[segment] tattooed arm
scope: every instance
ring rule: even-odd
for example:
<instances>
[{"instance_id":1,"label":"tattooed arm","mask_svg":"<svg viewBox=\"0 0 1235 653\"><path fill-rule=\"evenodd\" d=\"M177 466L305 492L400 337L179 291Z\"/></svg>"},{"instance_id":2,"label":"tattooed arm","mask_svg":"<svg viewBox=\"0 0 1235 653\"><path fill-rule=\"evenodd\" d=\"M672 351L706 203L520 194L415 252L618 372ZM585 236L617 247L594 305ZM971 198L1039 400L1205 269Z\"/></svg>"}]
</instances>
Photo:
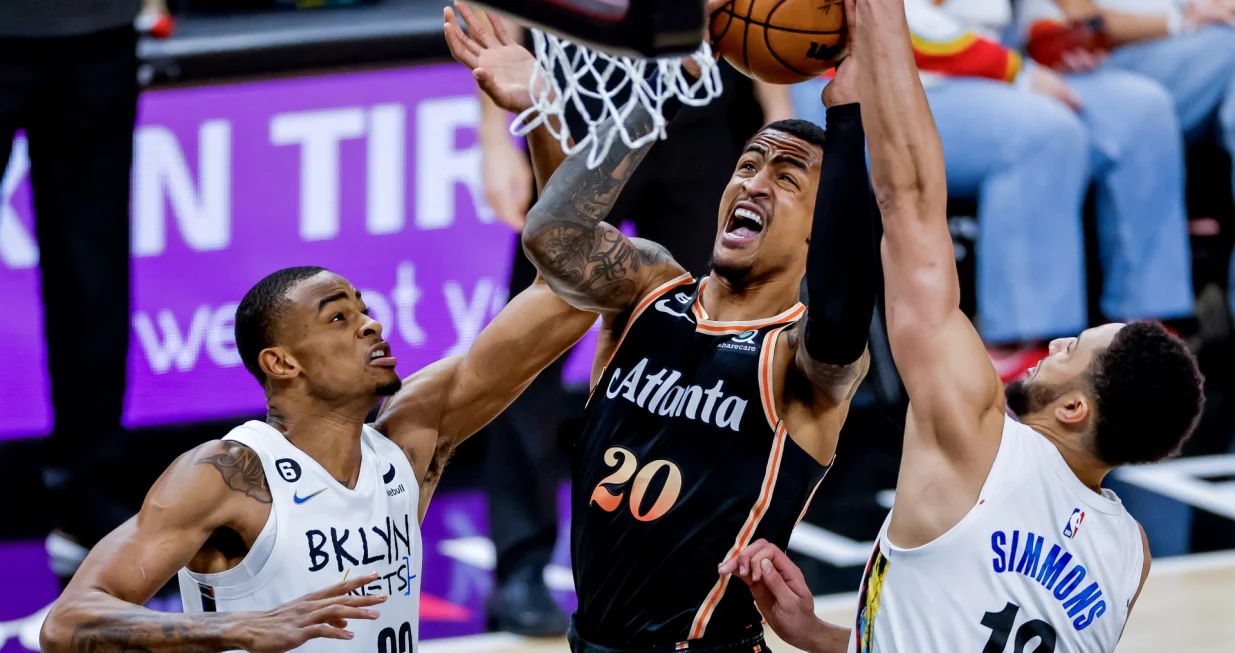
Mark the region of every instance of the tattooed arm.
<instances>
[{"instance_id":1,"label":"tattooed arm","mask_svg":"<svg viewBox=\"0 0 1235 653\"><path fill-rule=\"evenodd\" d=\"M373 580L373 576L349 581L349 587L336 586L266 612L189 614L157 612L140 607L182 567L189 565L215 530L228 528L255 538L270 512L271 495L257 455L251 450L234 442L211 441L179 457L164 473L150 491L139 513L96 545L45 619L41 633L41 650L47 653L75 652L104 653L178 652L201 653L242 649L252 651L287 651L315 637L348 638L339 620L345 618L367 618L360 606L376 604L376 597L345 597L345 592Z\"/></svg>"},{"instance_id":2,"label":"tattooed arm","mask_svg":"<svg viewBox=\"0 0 1235 653\"><path fill-rule=\"evenodd\" d=\"M685 272L662 247L645 241L636 243L605 222L624 187L653 144L632 150L616 142L596 169L588 170L586 149L568 157L553 175L535 206L529 211L522 239L524 250L553 290L567 302L579 309L607 314L620 313L634 305L652 288ZM638 108L627 119L627 127L634 137L650 132L653 120L646 110ZM607 121L599 129L603 134L610 126Z\"/></svg>"}]
</instances>

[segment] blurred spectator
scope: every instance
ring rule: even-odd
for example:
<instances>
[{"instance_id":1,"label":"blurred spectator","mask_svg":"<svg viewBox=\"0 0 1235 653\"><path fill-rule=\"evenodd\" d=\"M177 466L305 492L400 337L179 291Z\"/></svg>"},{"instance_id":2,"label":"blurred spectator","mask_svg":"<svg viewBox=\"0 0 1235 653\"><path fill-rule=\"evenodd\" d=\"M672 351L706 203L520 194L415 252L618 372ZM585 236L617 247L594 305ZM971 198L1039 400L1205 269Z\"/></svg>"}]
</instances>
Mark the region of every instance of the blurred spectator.
<instances>
[{"instance_id":1,"label":"blurred spectator","mask_svg":"<svg viewBox=\"0 0 1235 653\"><path fill-rule=\"evenodd\" d=\"M487 487L491 534L497 551L496 584L488 609L489 628L527 635L564 635L568 622L551 600L542 576L554 550L558 530L557 489L563 475L558 434L569 414L562 379L565 356L543 372L523 394L489 427ZM663 244L686 269L699 276L708 272L717 222L717 199L731 176L743 143L760 124L793 116L787 87L753 83L722 62L724 95L703 108L686 107L668 129L668 139L655 147L632 178L608 221L616 225L631 220L639 235ZM526 153L515 147L508 131L511 118L482 94L481 157L487 202L501 220L520 231L534 194L533 176ZM515 254L509 293L513 297L533 282L537 271L523 254L517 238L511 238ZM586 127L578 115L568 111L567 122L572 134L586 134Z\"/></svg>"},{"instance_id":2,"label":"blurred spectator","mask_svg":"<svg viewBox=\"0 0 1235 653\"><path fill-rule=\"evenodd\" d=\"M1082 211L1090 180L1097 183L1097 217L1104 282L1100 308L1108 319L1189 317L1193 308L1184 202L1183 149L1170 97L1160 85L1141 76L1117 70L1092 70L1095 59L1074 61L1077 72L1062 75L1022 59L1021 54L1001 44L1000 35L1014 24L1009 0L905 0L917 58L944 147L951 195L979 200L980 235L977 250L977 323L1003 374L1014 377L1040 358L1040 342L1088 327ZM816 105L820 81L794 89L796 106Z\"/></svg>"},{"instance_id":3,"label":"blurred spectator","mask_svg":"<svg viewBox=\"0 0 1235 653\"><path fill-rule=\"evenodd\" d=\"M1067 67L1067 60L1078 56L1105 58L1104 66L1138 73L1158 81L1171 95L1187 143L1213 139L1235 158L1235 0L1025 0L1019 17L1028 52L1043 66ZM1230 270L1235 279L1235 259ZM1235 171L1231 188L1235 191ZM1235 289L1231 301L1235 307Z\"/></svg>"},{"instance_id":4,"label":"blurred spectator","mask_svg":"<svg viewBox=\"0 0 1235 653\"><path fill-rule=\"evenodd\" d=\"M138 92L135 21L142 0L5 0L0 3L0 161L7 163L16 131L25 130L28 140L40 257L45 330L55 425L47 444L49 464L43 475L52 497L55 534L47 540L56 573L65 581L92 545L130 516L110 495L108 479L122 472L124 452L119 448L129 337L129 233L130 172Z\"/></svg>"},{"instance_id":5,"label":"blurred spectator","mask_svg":"<svg viewBox=\"0 0 1235 653\"><path fill-rule=\"evenodd\" d=\"M1218 138L1228 152L1235 154L1235 0L1024 0L1020 22L1026 25L1027 50L1040 64L1067 69L1070 59L1078 57L1105 58L1103 66L1138 73L1159 82L1172 97L1184 136L1189 141L1205 138Z\"/></svg>"}]
</instances>

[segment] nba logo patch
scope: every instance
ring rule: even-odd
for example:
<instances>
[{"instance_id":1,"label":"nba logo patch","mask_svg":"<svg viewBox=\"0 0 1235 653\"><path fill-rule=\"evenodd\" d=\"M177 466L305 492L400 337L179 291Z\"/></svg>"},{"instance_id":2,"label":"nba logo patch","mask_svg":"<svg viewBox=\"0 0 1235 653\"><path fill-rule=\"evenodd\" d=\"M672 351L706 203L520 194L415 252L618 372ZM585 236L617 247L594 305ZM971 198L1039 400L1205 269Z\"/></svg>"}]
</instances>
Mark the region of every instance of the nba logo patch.
<instances>
[{"instance_id":1,"label":"nba logo patch","mask_svg":"<svg viewBox=\"0 0 1235 653\"><path fill-rule=\"evenodd\" d=\"M1081 509L1076 508L1073 512L1063 530L1063 535L1068 538L1075 538L1079 530L1079 528L1086 514Z\"/></svg>"}]
</instances>

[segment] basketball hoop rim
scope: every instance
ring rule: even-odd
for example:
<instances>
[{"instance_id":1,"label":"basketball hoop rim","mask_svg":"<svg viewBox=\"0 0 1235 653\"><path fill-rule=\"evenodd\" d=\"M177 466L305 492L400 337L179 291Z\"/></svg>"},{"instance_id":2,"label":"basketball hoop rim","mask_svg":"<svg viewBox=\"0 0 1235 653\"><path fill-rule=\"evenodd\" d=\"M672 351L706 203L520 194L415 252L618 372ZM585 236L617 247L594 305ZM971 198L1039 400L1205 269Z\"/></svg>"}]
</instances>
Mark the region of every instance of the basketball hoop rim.
<instances>
[{"instance_id":1,"label":"basketball hoop rim","mask_svg":"<svg viewBox=\"0 0 1235 653\"><path fill-rule=\"evenodd\" d=\"M568 35L548 21L565 21L578 16L569 9L552 3L540 10L545 14L545 21L481 0L471 0L473 4L521 25L563 38L574 44L613 56L633 59L654 60L685 57L697 52L704 43L708 42L709 20L704 14L704 3L700 1L699 28L673 28L674 23L685 23L681 15L675 13L670 17L654 14L651 5L662 0L632 0L628 14L620 21L611 23L597 19L590 23L584 22ZM628 46L618 45L618 40L633 44Z\"/></svg>"}]
</instances>

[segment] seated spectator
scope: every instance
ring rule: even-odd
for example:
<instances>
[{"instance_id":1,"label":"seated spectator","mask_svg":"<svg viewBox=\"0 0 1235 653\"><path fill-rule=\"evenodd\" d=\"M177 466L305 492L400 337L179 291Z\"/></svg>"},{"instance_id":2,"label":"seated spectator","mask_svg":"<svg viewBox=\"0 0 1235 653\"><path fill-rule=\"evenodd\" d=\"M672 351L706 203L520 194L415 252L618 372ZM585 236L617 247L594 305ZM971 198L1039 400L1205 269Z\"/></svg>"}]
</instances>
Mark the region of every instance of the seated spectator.
<instances>
[{"instance_id":1,"label":"seated spectator","mask_svg":"<svg viewBox=\"0 0 1235 653\"><path fill-rule=\"evenodd\" d=\"M1129 0L1025 0L1019 22L1026 24L1027 52L1043 65L1065 69L1074 58L1106 57L1103 67L1134 72L1150 78L1162 85L1172 98L1185 139L1190 143L1203 138L1218 138L1227 151L1235 155L1235 0Z\"/></svg>"},{"instance_id":2,"label":"seated spectator","mask_svg":"<svg viewBox=\"0 0 1235 653\"><path fill-rule=\"evenodd\" d=\"M1106 69L1065 76L1028 61L1001 43L999 34L1014 25L1009 0L905 0L916 55L944 148L950 194L979 200L980 235L977 250L977 324L1003 374L1014 377L1039 359L1041 342L1088 327L1082 210L1090 181L1098 185L1097 207L1104 285L1100 306L1105 318L1124 320L1143 318L1175 319L1191 315L1193 307L1189 253L1184 207L1183 148L1171 98L1159 84L1136 74ZM806 109L816 104L821 81L793 89L802 118L820 120Z\"/></svg>"},{"instance_id":3,"label":"seated spectator","mask_svg":"<svg viewBox=\"0 0 1235 653\"><path fill-rule=\"evenodd\" d=\"M1170 95L1185 142L1217 137L1229 152L1235 152L1235 27L1235 0L1056 0L1022 0L1017 20L1027 53L1039 64L1063 71L1079 68L1095 68L1099 71L1128 71L1157 82ZM1189 552L1192 512L1186 505L1114 477L1105 484L1117 492L1128 509L1145 525L1154 556L1174 555Z\"/></svg>"}]
</instances>

